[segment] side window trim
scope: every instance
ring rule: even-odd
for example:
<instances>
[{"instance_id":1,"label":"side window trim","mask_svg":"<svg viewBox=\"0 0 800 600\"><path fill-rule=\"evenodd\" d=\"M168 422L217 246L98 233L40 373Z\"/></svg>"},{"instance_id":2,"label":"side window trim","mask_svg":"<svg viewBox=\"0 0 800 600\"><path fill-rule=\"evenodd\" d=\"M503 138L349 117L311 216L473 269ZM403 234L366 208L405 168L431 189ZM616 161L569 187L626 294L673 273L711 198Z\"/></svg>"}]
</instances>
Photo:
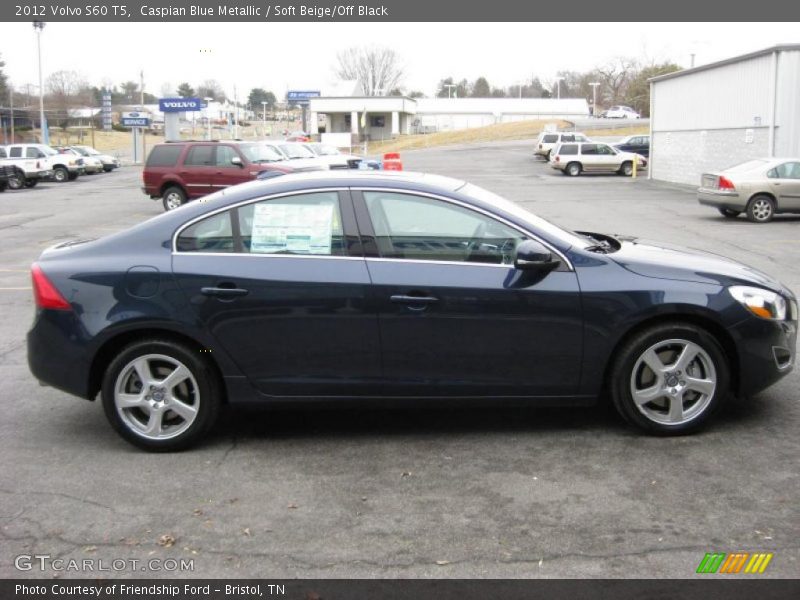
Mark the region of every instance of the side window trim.
<instances>
[{"instance_id":1,"label":"side window trim","mask_svg":"<svg viewBox=\"0 0 800 600\"><path fill-rule=\"evenodd\" d=\"M497 221L521 233L530 239L537 241L549 249L561 259L563 265L558 267L555 271L575 271L572 263L563 252L539 236L508 220L476 207L449 197L421 191L390 188L359 187L351 188L359 231L364 247L364 256L368 259L384 261L425 263L430 265L436 263L471 266L513 268L513 265L503 265L454 261L436 261L400 258L385 258L380 256L375 238L375 233L363 194L363 192L386 192L410 195L416 195L453 204L480 214Z\"/></svg>"}]
</instances>

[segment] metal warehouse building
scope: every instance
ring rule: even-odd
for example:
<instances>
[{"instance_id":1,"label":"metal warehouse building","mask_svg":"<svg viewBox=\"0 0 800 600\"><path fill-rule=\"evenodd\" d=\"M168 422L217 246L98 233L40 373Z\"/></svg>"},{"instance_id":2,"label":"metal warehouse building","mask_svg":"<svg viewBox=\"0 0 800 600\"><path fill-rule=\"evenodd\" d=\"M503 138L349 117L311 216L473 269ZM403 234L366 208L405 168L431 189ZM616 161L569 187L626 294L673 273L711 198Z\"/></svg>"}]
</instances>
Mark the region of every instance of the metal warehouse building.
<instances>
[{"instance_id":1,"label":"metal warehouse building","mask_svg":"<svg viewBox=\"0 0 800 600\"><path fill-rule=\"evenodd\" d=\"M752 158L774 156L785 157L800 156L800 44L781 45L714 63L657 77L651 80L651 123L650 178L678 183L699 184L702 172L725 168Z\"/></svg>"}]
</instances>

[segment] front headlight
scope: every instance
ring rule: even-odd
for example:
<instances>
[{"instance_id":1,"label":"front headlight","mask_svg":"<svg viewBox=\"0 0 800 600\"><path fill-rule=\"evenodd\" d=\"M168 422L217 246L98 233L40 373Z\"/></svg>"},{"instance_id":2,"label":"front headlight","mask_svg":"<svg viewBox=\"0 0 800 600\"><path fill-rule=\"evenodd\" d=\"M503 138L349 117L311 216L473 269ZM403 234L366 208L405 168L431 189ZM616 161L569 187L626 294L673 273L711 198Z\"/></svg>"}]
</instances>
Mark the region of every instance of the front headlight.
<instances>
[{"instance_id":1,"label":"front headlight","mask_svg":"<svg viewBox=\"0 0 800 600\"><path fill-rule=\"evenodd\" d=\"M785 299L777 293L759 288L746 286L733 286L727 289L733 297L753 314L764 319L777 320L785 320L787 312L787 304Z\"/></svg>"}]
</instances>

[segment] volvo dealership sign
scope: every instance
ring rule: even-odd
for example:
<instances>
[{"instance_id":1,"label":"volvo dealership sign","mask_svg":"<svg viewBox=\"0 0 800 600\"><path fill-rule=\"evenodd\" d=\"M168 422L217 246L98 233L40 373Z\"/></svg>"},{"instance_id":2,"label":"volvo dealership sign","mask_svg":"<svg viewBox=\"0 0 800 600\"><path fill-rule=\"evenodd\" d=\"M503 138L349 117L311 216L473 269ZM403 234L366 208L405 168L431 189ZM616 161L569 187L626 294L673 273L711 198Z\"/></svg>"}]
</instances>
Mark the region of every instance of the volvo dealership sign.
<instances>
[{"instance_id":1,"label":"volvo dealership sign","mask_svg":"<svg viewBox=\"0 0 800 600\"><path fill-rule=\"evenodd\" d=\"M194 112L203 110L204 104L200 98L186 97L188 98L179 97L177 98L163 98L159 99L159 110L164 113L187 112Z\"/></svg>"}]
</instances>

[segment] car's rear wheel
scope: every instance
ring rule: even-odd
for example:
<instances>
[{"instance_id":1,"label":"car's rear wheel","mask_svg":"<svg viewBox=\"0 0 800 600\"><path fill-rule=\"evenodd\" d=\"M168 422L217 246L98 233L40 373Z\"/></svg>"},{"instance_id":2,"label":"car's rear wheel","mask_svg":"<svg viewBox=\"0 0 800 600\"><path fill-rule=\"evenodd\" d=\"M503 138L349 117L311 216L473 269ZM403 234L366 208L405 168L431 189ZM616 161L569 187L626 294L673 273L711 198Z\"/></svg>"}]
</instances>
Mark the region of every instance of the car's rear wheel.
<instances>
[{"instance_id":1,"label":"car's rear wheel","mask_svg":"<svg viewBox=\"0 0 800 600\"><path fill-rule=\"evenodd\" d=\"M718 209L721 215L727 218L737 218L741 213L738 211L722 207Z\"/></svg>"},{"instance_id":2,"label":"car's rear wheel","mask_svg":"<svg viewBox=\"0 0 800 600\"><path fill-rule=\"evenodd\" d=\"M64 167L54 167L53 177L55 181L61 183L66 182L69 178L69 174L68 170Z\"/></svg>"},{"instance_id":3,"label":"car's rear wheel","mask_svg":"<svg viewBox=\"0 0 800 600\"><path fill-rule=\"evenodd\" d=\"M180 187L174 186L169 187L163 192L162 197L163 205L166 212L178 208L186 202L186 195Z\"/></svg>"},{"instance_id":4,"label":"car's rear wheel","mask_svg":"<svg viewBox=\"0 0 800 600\"><path fill-rule=\"evenodd\" d=\"M639 333L622 346L614 360L609 380L611 396L617 410L627 421L652 434L673 435L689 433L703 426L729 395L729 365L725 354L716 338L703 328L687 323L669 323L651 327Z\"/></svg>"},{"instance_id":5,"label":"car's rear wheel","mask_svg":"<svg viewBox=\"0 0 800 600\"><path fill-rule=\"evenodd\" d=\"M14 190L18 190L25 186L25 181L24 176L17 174L8 178L8 188Z\"/></svg>"},{"instance_id":6,"label":"car's rear wheel","mask_svg":"<svg viewBox=\"0 0 800 600\"><path fill-rule=\"evenodd\" d=\"M580 175L582 168L580 163L576 162L570 162L565 169L565 172L570 176L574 177Z\"/></svg>"},{"instance_id":7,"label":"car's rear wheel","mask_svg":"<svg viewBox=\"0 0 800 600\"><path fill-rule=\"evenodd\" d=\"M624 176L632 176L633 170L633 165L631 161L623 162L618 172L620 174Z\"/></svg>"},{"instance_id":8,"label":"car's rear wheel","mask_svg":"<svg viewBox=\"0 0 800 600\"><path fill-rule=\"evenodd\" d=\"M79 173L75 172L69 172L67 177L69 181L73 181L77 179L79 175Z\"/></svg>"},{"instance_id":9,"label":"car's rear wheel","mask_svg":"<svg viewBox=\"0 0 800 600\"><path fill-rule=\"evenodd\" d=\"M104 374L102 389L102 400L105 413L112 426L125 439L137 447L151 451L175 451L184 449L196 442L208 431L216 420L221 402L220 382L211 365L194 350L187 346L168 340L150 339L128 345L111 363Z\"/></svg>"},{"instance_id":10,"label":"car's rear wheel","mask_svg":"<svg viewBox=\"0 0 800 600\"><path fill-rule=\"evenodd\" d=\"M766 195L759 194L751 198L748 203L746 211L747 217L751 222L760 223L767 223L773 219L775 210L775 205L773 199Z\"/></svg>"}]
</instances>

